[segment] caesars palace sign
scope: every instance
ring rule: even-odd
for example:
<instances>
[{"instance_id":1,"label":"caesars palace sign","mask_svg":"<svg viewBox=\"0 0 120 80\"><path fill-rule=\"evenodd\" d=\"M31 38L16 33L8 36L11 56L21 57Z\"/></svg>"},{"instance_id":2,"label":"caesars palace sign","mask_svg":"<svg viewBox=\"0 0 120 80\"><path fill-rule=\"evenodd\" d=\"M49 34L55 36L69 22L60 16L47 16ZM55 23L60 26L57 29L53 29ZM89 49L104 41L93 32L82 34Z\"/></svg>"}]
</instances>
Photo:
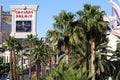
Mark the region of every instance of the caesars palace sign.
<instances>
[{"instance_id":1,"label":"caesars palace sign","mask_svg":"<svg viewBox=\"0 0 120 80\"><path fill-rule=\"evenodd\" d=\"M31 10L16 10L15 12L16 16L16 20L18 18L32 18L33 16L33 11Z\"/></svg>"},{"instance_id":2,"label":"caesars palace sign","mask_svg":"<svg viewBox=\"0 0 120 80\"><path fill-rule=\"evenodd\" d=\"M11 6L12 20L12 27L11 34L10 35L15 37L16 38L26 38L28 34L29 35L32 34L33 35L37 35L36 28L37 18L36 20L37 16L37 13L38 5L13 5Z\"/></svg>"}]
</instances>

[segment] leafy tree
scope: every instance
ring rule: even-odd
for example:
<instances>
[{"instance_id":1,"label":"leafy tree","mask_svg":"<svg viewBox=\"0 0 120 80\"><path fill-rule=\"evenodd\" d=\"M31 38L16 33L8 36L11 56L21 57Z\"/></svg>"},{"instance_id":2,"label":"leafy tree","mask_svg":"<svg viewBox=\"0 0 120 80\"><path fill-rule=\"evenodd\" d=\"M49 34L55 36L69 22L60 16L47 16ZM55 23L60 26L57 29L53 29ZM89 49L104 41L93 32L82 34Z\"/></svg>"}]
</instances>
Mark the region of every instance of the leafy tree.
<instances>
[{"instance_id":1,"label":"leafy tree","mask_svg":"<svg viewBox=\"0 0 120 80\"><path fill-rule=\"evenodd\" d=\"M13 51L14 63L14 67L13 65L14 69L14 80L17 80L16 67L16 52L19 52L21 47L20 44L16 38L14 38L14 42L12 43L14 43L13 47Z\"/></svg>"},{"instance_id":2,"label":"leafy tree","mask_svg":"<svg viewBox=\"0 0 120 80\"><path fill-rule=\"evenodd\" d=\"M70 12L67 12L63 10L64 11L60 11L62 12L57 16L54 16L54 19L55 21L53 25L54 26L54 30L48 30L47 35L52 41L52 43L55 43L53 44L57 43L58 44L59 42L59 46L60 46L64 45L65 49L66 57L66 63L68 63L68 56L70 52L70 45L74 43L75 44L76 44L80 41L79 40L77 33L75 33L75 27L74 29L75 25L75 22L74 24L75 19L75 15Z\"/></svg>"},{"instance_id":3,"label":"leafy tree","mask_svg":"<svg viewBox=\"0 0 120 80\"><path fill-rule=\"evenodd\" d=\"M33 59L36 65L36 80L39 80L40 78L40 68L41 64L40 66L41 62L44 66L45 63L45 66L48 62L49 52L50 54L49 50L50 52L50 47L45 43L44 42L42 39L38 40L40 39L36 39L36 40L33 46L34 46L34 50L33 54L34 58Z\"/></svg>"},{"instance_id":4,"label":"leafy tree","mask_svg":"<svg viewBox=\"0 0 120 80\"><path fill-rule=\"evenodd\" d=\"M91 76L88 77L85 71L83 71L79 68L76 68L76 62L72 61L72 62L68 64L70 65L65 64L64 61L65 58L64 55L60 62L57 68L53 68L51 74L50 73L48 77L47 78L47 79L52 80L91 80Z\"/></svg>"},{"instance_id":5,"label":"leafy tree","mask_svg":"<svg viewBox=\"0 0 120 80\"><path fill-rule=\"evenodd\" d=\"M17 53L17 57L20 57L18 58L20 59L17 58L17 59L19 63L21 57L21 65L18 66L16 67L21 70L18 70L19 73L20 71L20 76L21 78L19 79L24 80L23 67L23 55L24 49L25 49L22 41L20 42L18 42L15 47L15 49ZM19 67L21 66L21 68ZM21 54L18 54L19 53Z\"/></svg>"},{"instance_id":6,"label":"leafy tree","mask_svg":"<svg viewBox=\"0 0 120 80\"><path fill-rule=\"evenodd\" d=\"M84 8L82 11L78 11L77 14L80 16L79 21L82 25L83 29L84 29L87 40L89 42L90 46L91 60L91 73L94 75L92 80L95 80L95 50L96 44L99 40L101 38L106 38L102 36L105 34L105 33L107 29L108 28L106 23L104 22L103 17L105 15L104 11L100 11L100 7L98 6L91 6L90 4L86 4L85 3Z\"/></svg>"},{"instance_id":7,"label":"leafy tree","mask_svg":"<svg viewBox=\"0 0 120 80\"><path fill-rule=\"evenodd\" d=\"M5 44L6 48L10 51L10 80L12 80L13 72L13 55L12 55L14 51L15 44L16 40L14 37L10 36L6 41ZM14 79L16 80L16 71L14 71ZM15 52L14 54L14 59L15 57ZM14 64L14 68L15 70L15 66ZM14 60L15 62L15 59Z\"/></svg>"},{"instance_id":8,"label":"leafy tree","mask_svg":"<svg viewBox=\"0 0 120 80\"><path fill-rule=\"evenodd\" d=\"M29 57L29 80L31 80L31 60L33 47L33 44L36 38L36 36L35 36L31 34L30 36L29 34L25 40L26 48L30 49L29 50L30 55L29 53L30 56Z\"/></svg>"}]
</instances>

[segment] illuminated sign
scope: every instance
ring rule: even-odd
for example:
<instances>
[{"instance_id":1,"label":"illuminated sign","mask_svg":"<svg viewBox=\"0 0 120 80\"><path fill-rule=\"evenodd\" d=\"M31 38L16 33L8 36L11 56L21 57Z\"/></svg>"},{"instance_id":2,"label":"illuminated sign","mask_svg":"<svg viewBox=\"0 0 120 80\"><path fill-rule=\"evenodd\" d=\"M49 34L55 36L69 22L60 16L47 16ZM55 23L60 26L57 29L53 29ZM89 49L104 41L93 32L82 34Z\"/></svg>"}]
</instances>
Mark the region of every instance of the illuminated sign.
<instances>
[{"instance_id":1,"label":"illuminated sign","mask_svg":"<svg viewBox=\"0 0 120 80\"><path fill-rule=\"evenodd\" d=\"M31 32L31 21L16 21L16 32Z\"/></svg>"}]
</instances>

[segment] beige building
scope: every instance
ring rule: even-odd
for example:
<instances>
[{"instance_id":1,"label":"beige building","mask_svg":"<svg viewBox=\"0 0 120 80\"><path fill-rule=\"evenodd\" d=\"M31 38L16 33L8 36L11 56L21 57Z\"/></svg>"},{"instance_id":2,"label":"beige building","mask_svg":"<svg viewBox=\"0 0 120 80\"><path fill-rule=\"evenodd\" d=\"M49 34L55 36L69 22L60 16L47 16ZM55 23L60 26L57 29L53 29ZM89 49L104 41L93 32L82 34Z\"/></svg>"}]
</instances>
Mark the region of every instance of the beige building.
<instances>
[{"instance_id":1,"label":"beige building","mask_svg":"<svg viewBox=\"0 0 120 80\"><path fill-rule=\"evenodd\" d=\"M0 4L0 5L0 44L1 44L10 36L11 30L12 16L9 11L3 11L2 7L3 8L2 4Z\"/></svg>"}]
</instances>

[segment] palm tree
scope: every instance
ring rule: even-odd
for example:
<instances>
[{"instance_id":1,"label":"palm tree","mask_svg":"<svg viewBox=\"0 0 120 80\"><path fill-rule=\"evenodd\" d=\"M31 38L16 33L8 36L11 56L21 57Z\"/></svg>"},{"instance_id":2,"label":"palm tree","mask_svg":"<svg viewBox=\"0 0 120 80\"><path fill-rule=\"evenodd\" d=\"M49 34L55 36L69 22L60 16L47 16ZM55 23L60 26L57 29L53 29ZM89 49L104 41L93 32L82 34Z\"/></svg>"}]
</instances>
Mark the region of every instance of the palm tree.
<instances>
[{"instance_id":1,"label":"palm tree","mask_svg":"<svg viewBox=\"0 0 120 80\"><path fill-rule=\"evenodd\" d=\"M6 41L5 43L7 47L8 50L10 50L10 80L12 80L13 72L13 59L12 55L14 51L14 45L16 44L13 44L17 41L16 40L14 37L10 36ZM14 79L16 79L16 71L14 71ZM14 57L15 59L15 55L14 53ZM15 66L14 64L14 68L15 70ZM14 61L15 61L15 60L14 59Z\"/></svg>"},{"instance_id":2,"label":"palm tree","mask_svg":"<svg viewBox=\"0 0 120 80\"><path fill-rule=\"evenodd\" d=\"M34 57L33 58L35 62L36 66L36 80L40 80L40 68L41 64L40 66L41 63L46 64L47 64L48 60L48 52L49 48L48 45L46 45L42 39L38 40L40 39L36 39L36 40L33 46L34 46L34 50L33 55Z\"/></svg>"},{"instance_id":3,"label":"palm tree","mask_svg":"<svg viewBox=\"0 0 120 80\"><path fill-rule=\"evenodd\" d=\"M21 73L21 80L24 80L23 67L23 50L24 50L23 46L24 48L23 43L18 42L15 48L17 53L21 52L20 53L22 54L18 55L21 59L21 71L20 69Z\"/></svg>"},{"instance_id":4,"label":"palm tree","mask_svg":"<svg viewBox=\"0 0 120 80\"><path fill-rule=\"evenodd\" d=\"M16 52L19 46L19 43L15 37L13 40L13 52L14 64L13 69L14 67L14 80L17 80L16 67L16 56L15 52Z\"/></svg>"},{"instance_id":5,"label":"palm tree","mask_svg":"<svg viewBox=\"0 0 120 80\"><path fill-rule=\"evenodd\" d=\"M17 49L18 46L19 48L19 43L16 38L12 37L12 45L13 43L12 47L13 51L12 49L13 53L13 63L14 61L13 65L14 63L13 67L14 71L13 70L14 76L14 80L17 80L16 67L16 54L15 53Z\"/></svg>"},{"instance_id":6,"label":"palm tree","mask_svg":"<svg viewBox=\"0 0 120 80\"><path fill-rule=\"evenodd\" d=\"M44 45L42 41L40 40L41 41L37 40L36 41L34 44L34 52L33 52L35 64L36 64L36 80L40 80L40 68L41 64L40 66L41 62L41 57L43 56L40 56L45 53L42 51L44 47ZM42 53L43 54L41 54L41 53Z\"/></svg>"},{"instance_id":7,"label":"palm tree","mask_svg":"<svg viewBox=\"0 0 120 80\"><path fill-rule=\"evenodd\" d=\"M29 57L29 80L31 80L31 62L32 52L34 40L36 39L36 36L35 36L31 34L30 36L29 34L25 40L26 47L30 48L29 49L30 56Z\"/></svg>"},{"instance_id":8,"label":"palm tree","mask_svg":"<svg viewBox=\"0 0 120 80\"><path fill-rule=\"evenodd\" d=\"M75 15L70 12L67 12L63 10L64 11L60 11L62 12L57 16L54 16L55 22L53 25L54 26L54 30L49 30L47 33L48 37L50 37L52 41L52 43L59 43L59 41L63 42L60 44L64 44L65 48L66 58L66 62L68 65L68 56L70 52L70 46L73 42L74 44L78 43L79 39L77 33L75 33L75 27L74 29L75 25L75 22L74 24L75 20Z\"/></svg>"},{"instance_id":9,"label":"palm tree","mask_svg":"<svg viewBox=\"0 0 120 80\"><path fill-rule=\"evenodd\" d=\"M72 60L71 59L71 63L68 64L70 65L68 65L63 62L64 61L64 57L63 57L60 62L57 68L53 68L52 71L47 77L48 80L91 80L91 76L88 77L85 71L81 70L80 68L76 68L76 61Z\"/></svg>"},{"instance_id":10,"label":"palm tree","mask_svg":"<svg viewBox=\"0 0 120 80\"><path fill-rule=\"evenodd\" d=\"M87 40L90 44L91 61L91 72L93 75L93 79L91 80L95 80L95 50L96 42L99 41L100 38L103 38L103 36L107 29L108 28L106 23L104 22L103 17L105 15L104 11L100 11L100 7L98 6L92 6L89 4L85 4L84 7L83 11L81 11L77 12L80 17L79 22L80 20L81 25L79 26L83 25L82 26L85 32Z\"/></svg>"},{"instance_id":11,"label":"palm tree","mask_svg":"<svg viewBox=\"0 0 120 80\"><path fill-rule=\"evenodd\" d=\"M108 52L111 52L109 53L114 52L106 48L110 46L107 46L107 42L105 41L104 43L103 39L101 42L102 42L100 45L100 43L97 45L96 46L95 52L96 50L95 60L96 64L95 62L96 67L95 65L96 73L96 80L104 80L109 77L110 77L112 73L110 72L113 72L114 68L115 68L111 61L109 61L111 60L106 58L109 56L109 57L111 56L107 55ZM100 38L102 39L104 38Z\"/></svg>"},{"instance_id":12,"label":"palm tree","mask_svg":"<svg viewBox=\"0 0 120 80\"><path fill-rule=\"evenodd\" d=\"M114 66L115 68L111 70L111 76L113 80L119 80L120 78L120 65L119 67L120 63L120 41L118 39L117 44L117 48L115 52L111 57L112 62L111 60L111 62Z\"/></svg>"}]
</instances>

